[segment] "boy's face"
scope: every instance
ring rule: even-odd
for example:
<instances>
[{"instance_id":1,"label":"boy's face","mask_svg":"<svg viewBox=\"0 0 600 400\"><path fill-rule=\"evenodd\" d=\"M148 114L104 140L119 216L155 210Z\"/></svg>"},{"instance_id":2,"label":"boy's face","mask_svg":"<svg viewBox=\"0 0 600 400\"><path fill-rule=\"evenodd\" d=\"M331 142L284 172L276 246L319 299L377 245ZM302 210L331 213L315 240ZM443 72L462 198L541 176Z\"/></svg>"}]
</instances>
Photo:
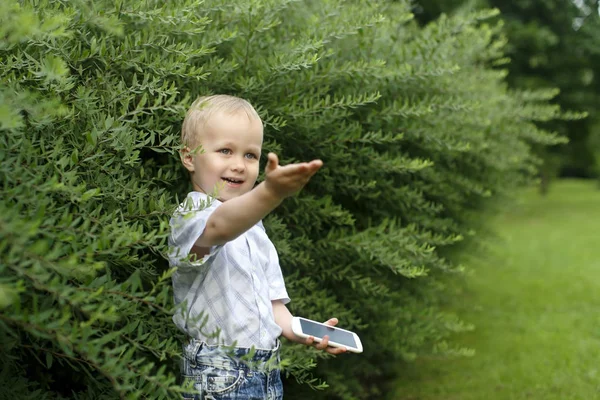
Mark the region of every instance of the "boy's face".
<instances>
[{"instance_id":1,"label":"boy's face","mask_svg":"<svg viewBox=\"0 0 600 400\"><path fill-rule=\"evenodd\" d=\"M219 200L225 201L249 192L254 187L259 171L259 161L263 138L263 129L262 122L257 119L249 118L244 112L231 115L219 113L212 116L199 136L199 143L201 147L195 155L189 154L189 150L183 153L182 162L190 174L194 190L208 194L212 194L216 189Z\"/></svg>"}]
</instances>

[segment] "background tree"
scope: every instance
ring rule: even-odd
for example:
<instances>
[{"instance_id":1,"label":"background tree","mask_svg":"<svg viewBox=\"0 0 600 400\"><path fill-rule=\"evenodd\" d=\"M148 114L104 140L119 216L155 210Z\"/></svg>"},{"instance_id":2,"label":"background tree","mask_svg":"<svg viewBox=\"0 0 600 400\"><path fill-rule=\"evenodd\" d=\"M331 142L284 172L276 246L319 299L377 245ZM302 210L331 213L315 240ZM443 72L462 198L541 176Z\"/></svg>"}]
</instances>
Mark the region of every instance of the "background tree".
<instances>
[{"instance_id":1,"label":"background tree","mask_svg":"<svg viewBox=\"0 0 600 400\"><path fill-rule=\"evenodd\" d=\"M569 144L548 148L538 148L537 152L546 161L541 171L545 183L552 175L587 177L596 176L598 163L597 131L598 119L596 110L599 99L600 80L597 75L596 67L600 62L599 54L600 42L600 19L597 0L560 1L542 0L513 0L509 1L483 0L456 2L442 2L422 0L417 3L421 12L416 14L423 23L436 18L442 12L450 12L466 8L498 8L501 12L500 17L505 23L504 31L508 39L506 54L511 60L507 67L510 72L506 79L513 88L558 88L560 92L553 101L566 109L587 112L590 117L573 121L562 121L556 120L539 124L545 129L558 132L569 138Z\"/></svg>"}]
</instances>

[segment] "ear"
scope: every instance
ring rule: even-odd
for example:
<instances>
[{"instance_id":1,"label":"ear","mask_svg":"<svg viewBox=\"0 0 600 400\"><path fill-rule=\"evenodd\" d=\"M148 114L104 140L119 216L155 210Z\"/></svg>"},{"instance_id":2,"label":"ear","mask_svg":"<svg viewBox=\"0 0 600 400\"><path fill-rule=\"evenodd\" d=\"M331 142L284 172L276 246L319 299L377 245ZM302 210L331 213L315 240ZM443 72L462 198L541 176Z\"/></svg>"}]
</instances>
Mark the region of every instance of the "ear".
<instances>
[{"instance_id":1,"label":"ear","mask_svg":"<svg viewBox=\"0 0 600 400\"><path fill-rule=\"evenodd\" d=\"M180 150L180 158L183 165L189 172L194 172L195 170L194 162L194 157L189 147L184 147L184 148Z\"/></svg>"}]
</instances>

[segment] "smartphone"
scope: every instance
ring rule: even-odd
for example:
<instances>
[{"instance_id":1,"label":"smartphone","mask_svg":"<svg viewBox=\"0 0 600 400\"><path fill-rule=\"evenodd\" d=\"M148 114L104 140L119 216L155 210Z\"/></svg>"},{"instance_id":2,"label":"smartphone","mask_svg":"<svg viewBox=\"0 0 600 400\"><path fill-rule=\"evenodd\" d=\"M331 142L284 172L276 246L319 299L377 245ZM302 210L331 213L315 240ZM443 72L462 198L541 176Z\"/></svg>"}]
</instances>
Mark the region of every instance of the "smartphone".
<instances>
[{"instance_id":1,"label":"smartphone","mask_svg":"<svg viewBox=\"0 0 600 400\"><path fill-rule=\"evenodd\" d=\"M341 347L345 348L349 351L356 353L361 353L363 350L362 344L357 334L353 332L339 328L330 326L311 320L300 317L292 317L292 330L297 336L305 338L313 335L315 342L321 342L325 335L329 336L329 346L336 347Z\"/></svg>"}]
</instances>

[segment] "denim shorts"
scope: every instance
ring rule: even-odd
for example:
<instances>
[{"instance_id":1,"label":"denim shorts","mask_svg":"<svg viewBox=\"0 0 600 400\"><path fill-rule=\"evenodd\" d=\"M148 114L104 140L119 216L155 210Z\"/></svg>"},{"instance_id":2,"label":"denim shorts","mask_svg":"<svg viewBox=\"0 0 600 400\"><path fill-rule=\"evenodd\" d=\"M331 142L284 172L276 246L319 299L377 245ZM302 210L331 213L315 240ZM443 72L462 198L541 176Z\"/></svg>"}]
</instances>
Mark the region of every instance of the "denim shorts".
<instances>
[{"instance_id":1,"label":"denim shorts","mask_svg":"<svg viewBox=\"0 0 600 400\"><path fill-rule=\"evenodd\" d=\"M192 338L188 343L184 344L182 368L183 386L193 389L199 393L183 393L183 399L188 400L279 400L283 399L283 387L278 367L280 362L279 349L279 340L275 349L270 350L242 348L232 348L215 345L210 345Z\"/></svg>"}]
</instances>

